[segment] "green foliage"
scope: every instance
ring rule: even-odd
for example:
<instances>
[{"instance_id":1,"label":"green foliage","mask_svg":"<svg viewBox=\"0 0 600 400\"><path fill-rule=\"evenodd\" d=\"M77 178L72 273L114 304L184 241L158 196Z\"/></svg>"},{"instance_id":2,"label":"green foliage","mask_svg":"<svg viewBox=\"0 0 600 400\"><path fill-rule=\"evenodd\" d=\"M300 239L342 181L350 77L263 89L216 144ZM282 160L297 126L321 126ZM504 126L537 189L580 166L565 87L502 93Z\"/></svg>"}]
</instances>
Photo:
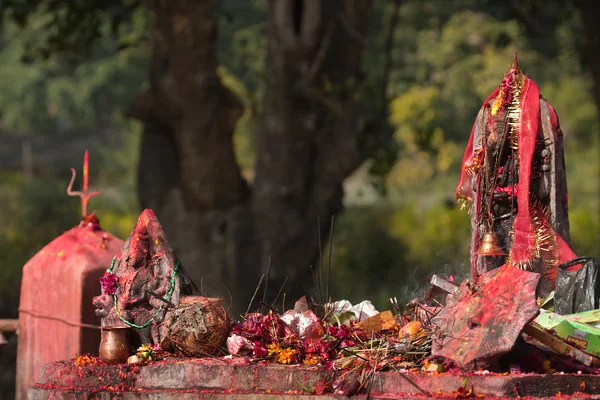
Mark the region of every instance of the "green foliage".
<instances>
[{"instance_id":1,"label":"green foliage","mask_svg":"<svg viewBox=\"0 0 600 400\"><path fill-rule=\"evenodd\" d=\"M332 261L333 293L336 298L343 298L355 303L369 298L378 308L385 308L388 297L397 297L400 304L404 304L421 293L426 286L428 277L435 273L454 275L459 279L464 278L468 271L468 261L470 238L470 223L468 213L453 206L445 205L437 205L433 207L424 207L411 202L400 206L353 207L348 209L336 221Z\"/></svg>"},{"instance_id":2,"label":"green foliage","mask_svg":"<svg viewBox=\"0 0 600 400\"><path fill-rule=\"evenodd\" d=\"M229 0L222 0L216 7L215 14L218 18L219 26L218 49L220 62L230 70L254 96L259 92L264 73L266 58L266 27L266 16L267 4L266 0L249 0L245 1Z\"/></svg>"},{"instance_id":3,"label":"green foliage","mask_svg":"<svg viewBox=\"0 0 600 400\"><path fill-rule=\"evenodd\" d=\"M2 25L3 31L0 49L0 97L0 129L7 130L26 131L30 130L44 132L50 131L67 132L79 129L94 129L111 125L110 117L116 113L121 113L131 105L136 92L147 76L148 50L143 48L134 48L115 53L116 41L108 36L97 42L92 54L83 61L77 64L70 63L63 53L52 54L47 60L33 59L27 63L23 63L24 47L28 40L43 37L45 24L41 22L49 17L41 15L29 24L26 29L19 28L13 23L7 21ZM142 30L144 26L144 17L141 11L135 16L133 29Z\"/></svg>"},{"instance_id":4,"label":"green foliage","mask_svg":"<svg viewBox=\"0 0 600 400\"><path fill-rule=\"evenodd\" d=\"M434 137L437 129L439 129L439 124L436 124L436 105L440 99L440 90L435 87L424 87L413 85L408 91L393 99L390 105L391 111L390 119L398 128L396 132L396 139L403 144L406 151L413 151L420 148L425 149L435 147L440 143L435 143Z\"/></svg>"},{"instance_id":5,"label":"green foliage","mask_svg":"<svg viewBox=\"0 0 600 400\"><path fill-rule=\"evenodd\" d=\"M600 243L600 219L597 212L592 212L585 208L577 208L570 211L571 238L574 251L578 254L586 256L590 255L598 258L599 250L598 243Z\"/></svg>"},{"instance_id":6,"label":"green foliage","mask_svg":"<svg viewBox=\"0 0 600 400\"><path fill-rule=\"evenodd\" d=\"M27 133L53 133L72 137L82 130L115 132L105 136L108 140L90 151L90 184L104 192L90 201L90 209L96 209L104 228L121 237L127 236L134 225L138 210L135 188L135 173L141 129L139 125L124 118L123 113L131 104L135 94L146 78L149 53L145 47L133 47L114 52L119 45L117 37L104 35L89 48L78 63L73 63L73 56L63 52L52 52L42 59L39 52L47 45L41 38L52 40L52 34L48 35L47 24L54 19L51 14L34 11L28 14L27 24L22 28L7 18L3 20L0 47L0 131L13 131ZM21 268L28 259L54 238L79 222L80 200L68 198L65 192L70 174L66 166L45 169L35 180L28 181L18 173L3 174L0 196L2 204L0 238L0 262L3 266L0 276L0 293L18 295ZM119 29L126 40L134 41L145 28L147 17L140 8L130 15L129 26L121 25ZM40 44L34 51L27 50L28 44L34 42ZM99 29L106 31L111 29L107 19ZM73 165L77 170L81 180L81 165Z\"/></svg>"},{"instance_id":7,"label":"green foliage","mask_svg":"<svg viewBox=\"0 0 600 400\"><path fill-rule=\"evenodd\" d=\"M0 264L4 267L0 268L0 293L15 296L19 294L21 269L25 262L44 246L61 233L79 222L78 201L66 201L66 183L46 179L26 180L21 174L3 173L0 177L4 185L0 186L0 203L4 205L0 210L0 221L2 221L2 230L0 230Z\"/></svg>"},{"instance_id":8,"label":"green foliage","mask_svg":"<svg viewBox=\"0 0 600 400\"><path fill-rule=\"evenodd\" d=\"M571 147L587 147L590 143L595 145L600 134L600 126L598 116L598 110L591 95L592 85L592 81L583 71L577 72L565 69L566 72L561 72L557 79L548 81L543 83L540 88L543 95L550 103L554 107L560 118L561 129L565 132L566 140L576 145Z\"/></svg>"},{"instance_id":9,"label":"green foliage","mask_svg":"<svg viewBox=\"0 0 600 400\"><path fill-rule=\"evenodd\" d=\"M216 6L215 14L218 18L220 33L218 39L218 53L221 64L218 71L223 84L231 90L242 100L246 110L237 122L233 139L236 158L241 168L245 170L252 170L255 164L256 154L255 132L262 93L262 83L265 73L267 41L266 30L266 18L267 4L266 0L253 0L241 2L234 0L224 0Z\"/></svg>"},{"instance_id":10,"label":"green foliage","mask_svg":"<svg viewBox=\"0 0 600 400\"><path fill-rule=\"evenodd\" d=\"M405 188L429 180L436 174L442 174L447 172L459 155L458 149L455 143L447 140L444 136L443 123L438 120L437 106L441 99L441 91L435 87L424 87L413 85L409 90L393 99L390 105L390 120L396 127L395 138L402 147L401 155L389 174L388 183L399 188Z\"/></svg>"},{"instance_id":11,"label":"green foliage","mask_svg":"<svg viewBox=\"0 0 600 400\"><path fill-rule=\"evenodd\" d=\"M484 13L464 11L455 14L439 29L424 30L417 35L411 64L404 67L413 71L416 82L412 83L409 90L403 81L394 81L398 94L404 96L425 91L430 92L435 90L436 95L426 103L420 103L430 114L427 120L429 132L442 125L447 138L453 140L464 140L465 132L469 132L477 111L485 99L500 82L513 59L513 51L520 50L520 63L529 71L536 65L536 54L528 49L521 35L521 31L516 21L501 22ZM419 129L413 125L415 120L408 121L412 129Z\"/></svg>"},{"instance_id":12,"label":"green foliage","mask_svg":"<svg viewBox=\"0 0 600 400\"><path fill-rule=\"evenodd\" d=\"M238 163L242 169L251 169L254 167L256 158L256 144L254 140L254 135L257 121L256 104L257 99L254 94L248 90L244 83L233 74L224 66L219 66L218 71L222 84L235 93L245 106L244 112L237 122L233 138L235 152Z\"/></svg>"},{"instance_id":13,"label":"green foliage","mask_svg":"<svg viewBox=\"0 0 600 400\"><path fill-rule=\"evenodd\" d=\"M332 280L330 292L337 299L348 299L355 303L367 299L371 300L376 306L383 307L388 297L397 295L399 287L404 286L407 277L406 268L405 246L389 234L391 227L389 218L393 211L388 208L367 208L352 208L348 210L336 220L333 242L332 265L331 270ZM325 256L323 271L327 270L328 253Z\"/></svg>"},{"instance_id":14,"label":"green foliage","mask_svg":"<svg viewBox=\"0 0 600 400\"><path fill-rule=\"evenodd\" d=\"M600 258L600 212L600 178L600 161L598 157L598 149L600 141L598 134L594 139L588 142L586 146L574 143L567 146L566 155L566 163L569 194L569 212L571 239L574 251L578 254ZM596 125L597 121L590 121L590 126ZM565 140L569 139L568 135Z\"/></svg>"},{"instance_id":15,"label":"green foliage","mask_svg":"<svg viewBox=\"0 0 600 400\"><path fill-rule=\"evenodd\" d=\"M30 180L25 179L21 173L3 173L0 177L4 185L0 186L0 203L4 205L0 210L0 219L2 226L0 233L0 262L3 267L0 271L0 294L5 295L18 296L20 285L21 268L30 258L52 240L61 234L79 223L81 202L78 197L68 197L65 191L69 180L54 176L43 176ZM89 207L94 210L100 219L101 226L106 230L121 238L127 237L135 225L137 217L136 205L118 201L118 197L123 191L117 189L109 190L102 195L91 199ZM67 170L63 177L70 176ZM91 190L97 189L92 185Z\"/></svg>"},{"instance_id":16,"label":"green foliage","mask_svg":"<svg viewBox=\"0 0 600 400\"><path fill-rule=\"evenodd\" d=\"M470 238L470 222L468 213L452 205L438 205L428 208L418 206L414 203L408 203L394 213L391 224L391 232L393 237L407 244L407 257L426 274L435 272L442 269L445 264L455 267L463 267L467 264Z\"/></svg>"},{"instance_id":17,"label":"green foliage","mask_svg":"<svg viewBox=\"0 0 600 400\"><path fill-rule=\"evenodd\" d=\"M123 27L128 24L141 3L136 0L4 0L0 5L0 18L8 19L23 28L35 25L40 28L44 33L43 37L29 38L24 44L27 51L27 56L34 57L48 58L58 52L63 53L72 58L80 58L83 53L87 55L94 46L95 42L110 34L113 38L118 36Z\"/></svg>"}]
</instances>

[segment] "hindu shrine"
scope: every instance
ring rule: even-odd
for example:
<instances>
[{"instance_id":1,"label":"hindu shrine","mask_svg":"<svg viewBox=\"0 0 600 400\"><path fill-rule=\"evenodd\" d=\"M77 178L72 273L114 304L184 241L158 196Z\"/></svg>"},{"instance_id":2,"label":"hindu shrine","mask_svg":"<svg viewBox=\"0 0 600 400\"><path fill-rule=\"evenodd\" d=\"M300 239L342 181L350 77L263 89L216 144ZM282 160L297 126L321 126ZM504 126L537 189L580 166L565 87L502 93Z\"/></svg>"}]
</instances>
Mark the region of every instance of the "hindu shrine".
<instances>
[{"instance_id":1,"label":"hindu shrine","mask_svg":"<svg viewBox=\"0 0 600 400\"><path fill-rule=\"evenodd\" d=\"M368 300L354 305L345 300L318 302L308 296L296 299L294 307L286 311L264 301L254 301L264 280L260 281L246 313L238 317L229 315L222 299L206 298L188 278L153 211L144 209L129 237L111 257L98 283L101 293L92 300L103 331L98 353L47 366L31 392L34 399L59 394L66 390L82 399L90 393L108 393L121 396L132 393L141 398L177 398L190 395L274 396L281 399L310 394L344 398L373 395L383 398L433 396L446 398L548 396L581 393L600 394L600 327L598 264L592 257L578 257L570 247L567 183L562 133L556 111L540 92L537 83L522 71L516 56L497 88L486 98L477 115L464 152L456 198L468 211L471 221L469 276L462 283L438 274L431 277L429 290L404 306L389 298L390 310L379 312Z\"/></svg>"}]
</instances>

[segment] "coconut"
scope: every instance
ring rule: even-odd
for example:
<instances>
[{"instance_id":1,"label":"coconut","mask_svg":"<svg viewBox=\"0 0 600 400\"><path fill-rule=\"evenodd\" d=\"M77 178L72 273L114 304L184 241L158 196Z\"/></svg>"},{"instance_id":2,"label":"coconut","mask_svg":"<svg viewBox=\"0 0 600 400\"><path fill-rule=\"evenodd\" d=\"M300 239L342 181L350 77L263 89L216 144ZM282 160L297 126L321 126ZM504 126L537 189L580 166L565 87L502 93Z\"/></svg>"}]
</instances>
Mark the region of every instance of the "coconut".
<instances>
[{"instance_id":1,"label":"coconut","mask_svg":"<svg viewBox=\"0 0 600 400\"><path fill-rule=\"evenodd\" d=\"M170 313L164 325L166 329L166 334L161 346L164 350L190 357L200 357L210 355L219 355L224 352L223 348L229 332L230 324L230 319L221 299L198 296L183 296L177 306Z\"/></svg>"}]
</instances>

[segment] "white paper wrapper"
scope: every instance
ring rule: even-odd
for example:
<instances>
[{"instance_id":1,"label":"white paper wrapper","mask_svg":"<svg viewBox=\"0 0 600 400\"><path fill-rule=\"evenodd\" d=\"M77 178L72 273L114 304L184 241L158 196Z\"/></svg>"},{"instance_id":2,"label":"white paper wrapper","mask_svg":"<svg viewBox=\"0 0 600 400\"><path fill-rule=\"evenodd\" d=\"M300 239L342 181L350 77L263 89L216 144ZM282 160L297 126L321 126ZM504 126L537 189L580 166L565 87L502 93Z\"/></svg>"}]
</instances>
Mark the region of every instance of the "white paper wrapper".
<instances>
[{"instance_id":1,"label":"white paper wrapper","mask_svg":"<svg viewBox=\"0 0 600 400\"><path fill-rule=\"evenodd\" d=\"M293 310L285 313L280 319L289 326L291 330L297 334L300 339L316 339L322 334L322 330L319 318L311 311L306 311L301 313L295 312Z\"/></svg>"},{"instance_id":2,"label":"white paper wrapper","mask_svg":"<svg viewBox=\"0 0 600 400\"><path fill-rule=\"evenodd\" d=\"M320 320L313 312L309 310L305 297L303 297L295 303L294 309L287 311L280 319L301 339L315 339L319 337L323 334L322 328Z\"/></svg>"},{"instance_id":3,"label":"white paper wrapper","mask_svg":"<svg viewBox=\"0 0 600 400\"><path fill-rule=\"evenodd\" d=\"M372 304L369 300L365 300L353 306L348 300L342 300L326 305L333 308L333 313L338 314L346 311L350 311L354 313L359 322L362 321L379 313Z\"/></svg>"}]
</instances>

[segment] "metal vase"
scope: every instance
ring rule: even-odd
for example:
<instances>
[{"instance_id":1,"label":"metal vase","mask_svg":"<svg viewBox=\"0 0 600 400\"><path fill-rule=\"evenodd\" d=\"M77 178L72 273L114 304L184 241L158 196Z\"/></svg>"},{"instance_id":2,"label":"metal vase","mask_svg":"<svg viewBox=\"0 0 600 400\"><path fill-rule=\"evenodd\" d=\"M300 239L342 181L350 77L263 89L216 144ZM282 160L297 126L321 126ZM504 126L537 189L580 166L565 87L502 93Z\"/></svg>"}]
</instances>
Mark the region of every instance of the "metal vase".
<instances>
[{"instance_id":1,"label":"metal vase","mask_svg":"<svg viewBox=\"0 0 600 400\"><path fill-rule=\"evenodd\" d=\"M106 364L119 364L127 362L128 357L131 355L131 328L127 327L103 327L101 333L101 341L99 349L99 356Z\"/></svg>"}]
</instances>

